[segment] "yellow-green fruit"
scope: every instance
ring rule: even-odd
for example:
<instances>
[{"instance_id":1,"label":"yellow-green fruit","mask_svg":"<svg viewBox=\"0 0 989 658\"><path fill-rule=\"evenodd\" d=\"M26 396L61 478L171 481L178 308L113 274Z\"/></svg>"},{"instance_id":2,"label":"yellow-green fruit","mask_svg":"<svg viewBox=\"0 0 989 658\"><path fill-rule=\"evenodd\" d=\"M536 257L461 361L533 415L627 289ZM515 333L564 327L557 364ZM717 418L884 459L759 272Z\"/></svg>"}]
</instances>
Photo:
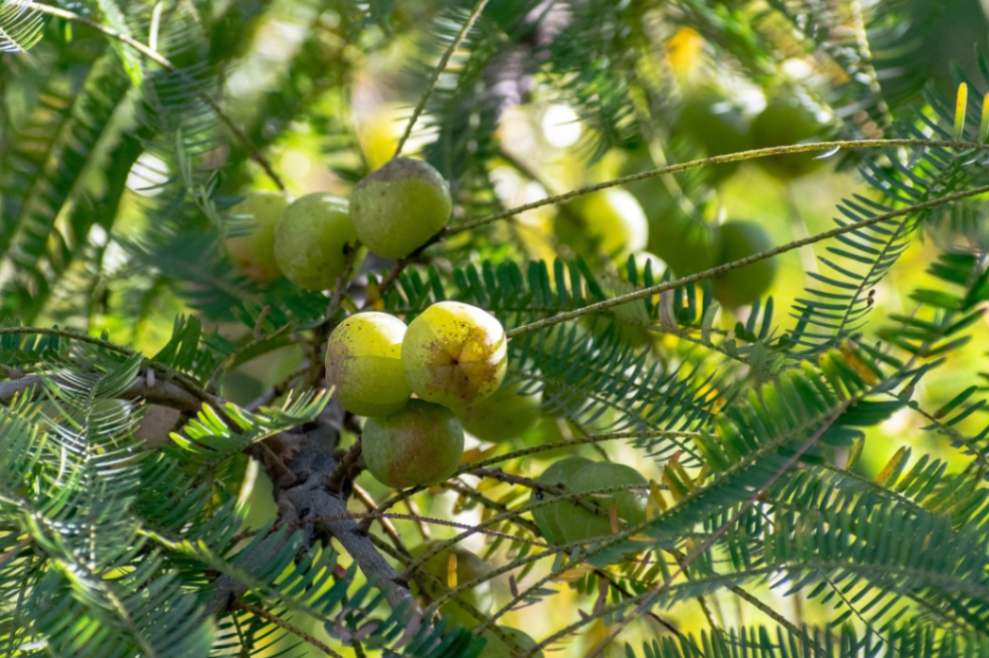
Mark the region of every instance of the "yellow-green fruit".
<instances>
[{"instance_id":1,"label":"yellow-green fruit","mask_svg":"<svg viewBox=\"0 0 989 658\"><path fill-rule=\"evenodd\" d=\"M411 390L405 378L401 357L402 342L406 332L406 325L395 316L378 312L366 312L352 315L339 324L332 332L327 343L326 358L327 383L335 387L335 394L345 409L355 414L366 416L385 416L399 411L411 397Z\"/></svg>"},{"instance_id":2,"label":"yellow-green fruit","mask_svg":"<svg viewBox=\"0 0 989 658\"><path fill-rule=\"evenodd\" d=\"M711 226L701 219L683 216L673 212L656 219L652 224L655 251L677 276L684 276L708 269L715 264L718 256L714 232Z\"/></svg>"},{"instance_id":3,"label":"yellow-green fruit","mask_svg":"<svg viewBox=\"0 0 989 658\"><path fill-rule=\"evenodd\" d=\"M580 457L570 457L556 461L541 474L537 482L548 487L565 486L573 478L578 471L595 463L590 460ZM554 544L561 544L565 541L557 520L557 509L563 505L564 501L540 505L532 509L532 514L535 522L547 542ZM530 503L534 503L553 497L553 494L534 489L530 498Z\"/></svg>"},{"instance_id":4,"label":"yellow-green fruit","mask_svg":"<svg viewBox=\"0 0 989 658\"><path fill-rule=\"evenodd\" d=\"M401 411L388 416L369 418L364 426L362 438L362 452L368 471L382 483L395 488L417 485L428 485L442 481L452 474L461 460L464 444L463 428L459 420L450 412L442 407L419 400L410 400Z\"/></svg>"},{"instance_id":5,"label":"yellow-green fruit","mask_svg":"<svg viewBox=\"0 0 989 658\"><path fill-rule=\"evenodd\" d=\"M518 437L534 425L540 417L542 399L541 392L524 395L519 393L518 383L503 384L495 393L458 410L458 414L463 422L465 428L469 433L482 440L495 442L508 440Z\"/></svg>"},{"instance_id":6,"label":"yellow-green fruit","mask_svg":"<svg viewBox=\"0 0 989 658\"><path fill-rule=\"evenodd\" d=\"M678 117L673 127L673 134L677 137L683 136L701 148L706 155L716 155L741 151L749 148L750 140L748 122L739 108L732 103L730 99L716 89L704 88L690 93L684 100ZM727 177L737 168L737 163L711 166L709 170L713 180L717 181Z\"/></svg>"},{"instance_id":7,"label":"yellow-green fruit","mask_svg":"<svg viewBox=\"0 0 989 658\"><path fill-rule=\"evenodd\" d=\"M233 263L242 273L258 283L269 283L281 274L274 252L274 236L276 227L288 202L283 194L271 192L252 192L247 195L245 199L230 209L230 214L239 216L243 215L251 218L252 228L248 234L243 235L229 236L224 240L224 244Z\"/></svg>"},{"instance_id":8,"label":"yellow-green fruit","mask_svg":"<svg viewBox=\"0 0 989 658\"><path fill-rule=\"evenodd\" d=\"M275 231L274 252L279 266L286 277L298 286L312 290L324 290L332 287L345 268L348 256L357 248L357 240L345 200L326 193L314 193L299 198L286 208Z\"/></svg>"},{"instance_id":9,"label":"yellow-green fruit","mask_svg":"<svg viewBox=\"0 0 989 658\"><path fill-rule=\"evenodd\" d=\"M507 366L507 349L504 329L496 318L480 308L459 302L443 301L432 305L411 322L402 345L402 361L407 379L413 391L422 399L441 404L453 409L459 409L496 392L503 381Z\"/></svg>"},{"instance_id":10,"label":"yellow-green fruit","mask_svg":"<svg viewBox=\"0 0 989 658\"><path fill-rule=\"evenodd\" d=\"M532 637L520 630L505 626L497 626L500 632L509 638L508 643L491 630L482 633L482 637L486 638L486 643L478 658L515 658L528 655L532 658L543 658L544 654L540 651L530 655L529 651L537 645Z\"/></svg>"},{"instance_id":11,"label":"yellow-green fruit","mask_svg":"<svg viewBox=\"0 0 989 658\"><path fill-rule=\"evenodd\" d=\"M439 173L426 162L407 158L395 158L365 178L356 186L351 195L351 208L354 225L361 242L375 254L388 258L402 258L424 244L448 223L452 209L452 203L447 183Z\"/></svg>"},{"instance_id":12,"label":"yellow-green fruit","mask_svg":"<svg viewBox=\"0 0 989 658\"><path fill-rule=\"evenodd\" d=\"M420 577L413 579L413 584L420 594L431 602L449 593L452 589L481 577L489 571L488 564L469 551L458 547L452 547L444 550L427 559L420 567L422 573ZM484 600L475 588L462 590L440 607L440 614L447 620L466 626L475 626L478 620L469 612L470 606L484 613ZM413 558L418 558L428 552L432 552L441 542L433 541L419 545L410 551Z\"/></svg>"},{"instance_id":13,"label":"yellow-green fruit","mask_svg":"<svg viewBox=\"0 0 989 658\"><path fill-rule=\"evenodd\" d=\"M556 233L561 240L580 249L593 245L601 252L611 257L624 258L629 254L646 248L649 237L648 221L640 204L632 194L622 189L610 188L589 194L568 205L568 212L559 212L556 221Z\"/></svg>"},{"instance_id":14,"label":"yellow-green fruit","mask_svg":"<svg viewBox=\"0 0 989 658\"><path fill-rule=\"evenodd\" d=\"M644 519L647 480L635 470L622 464L603 462L593 462L574 471L563 483L571 492L589 494L579 499L597 509L571 502L562 502L555 510L557 526L565 543L582 541L613 534L610 509L615 508L620 528L641 523ZM597 490L627 485L637 485L642 488L605 493L589 493Z\"/></svg>"},{"instance_id":15,"label":"yellow-green fruit","mask_svg":"<svg viewBox=\"0 0 989 658\"><path fill-rule=\"evenodd\" d=\"M781 96L771 100L766 107L754 120L751 129L753 146L757 148L796 144L820 138L825 129L815 108L798 98L790 96ZM796 178L809 173L821 166L825 161L817 158L821 153L801 153L758 159L758 163L771 173L784 180Z\"/></svg>"},{"instance_id":16,"label":"yellow-green fruit","mask_svg":"<svg viewBox=\"0 0 989 658\"><path fill-rule=\"evenodd\" d=\"M774 280L777 268L775 259L769 258L742 267L736 268L714 279L714 295L723 306L734 308L751 304L768 292ZM718 252L718 265L741 259L772 248L773 244L767 232L758 223L742 220L733 220L719 226L716 233L716 240Z\"/></svg>"}]
</instances>

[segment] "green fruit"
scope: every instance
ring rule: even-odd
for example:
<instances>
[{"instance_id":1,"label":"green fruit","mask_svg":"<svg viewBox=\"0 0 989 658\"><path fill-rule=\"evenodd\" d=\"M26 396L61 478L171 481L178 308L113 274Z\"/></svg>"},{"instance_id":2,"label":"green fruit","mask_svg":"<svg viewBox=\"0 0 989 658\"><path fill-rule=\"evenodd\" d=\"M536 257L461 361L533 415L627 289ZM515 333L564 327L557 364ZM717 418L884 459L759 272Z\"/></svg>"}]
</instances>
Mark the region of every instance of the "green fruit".
<instances>
[{"instance_id":1,"label":"green fruit","mask_svg":"<svg viewBox=\"0 0 989 658\"><path fill-rule=\"evenodd\" d=\"M299 198L287 207L275 231L274 251L277 262L285 276L298 286L312 290L324 290L332 287L345 269L348 257L357 247L357 240L345 200L325 193L314 193Z\"/></svg>"},{"instance_id":2,"label":"green fruit","mask_svg":"<svg viewBox=\"0 0 989 658\"><path fill-rule=\"evenodd\" d=\"M402 410L389 416L368 419L365 424L362 439L363 456L368 471L382 483L395 488L417 485L428 485L442 481L452 474L461 460L464 443L463 429L460 421L447 410L439 406L418 400L411 400Z\"/></svg>"},{"instance_id":3,"label":"green fruit","mask_svg":"<svg viewBox=\"0 0 989 658\"><path fill-rule=\"evenodd\" d=\"M595 463L590 460L580 457L568 457L555 462L546 469L536 481L551 488L559 485L565 486L575 475L579 471ZM564 543L563 533L557 521L557 509L564 505L565 501L537 506L532 509L533 518L542 533L544 539L551 544L560 544ZM530 498L530 502L534 503L552 496L553 494L534 489Z\"/></svg>"},{"instance_id":4,"label":"green fruit","mask_svg":"<svg viewBox=\"0 0 989 658\"><path fill-rule=\"evenodd\" d=\"M673 127L673 136L684 137L701 148L706 156L716 155L746 150L750 145L749 126L743 113L725 96L715 89L707 88L690 93L684 100L679 115ZM713 180L722 180L735 171L738 163L712 166L708 168Z\"/></svg>"},{"instance_id":5,"label":"green fruit","mask_svg":"<svg viewBox=\"0 0 989 658\"><path fill-rule=\"evenodd\" d=\"M355 414L366 416L385 416L399 411L411 397L411 390L405 378L401 357L402 341L406 332L406 325L396 317L381 312L366 312L352 315L339 324L332 332L327 343L326 358L327 382L335 387L335 394L345 409Z\"/></svg>"},{"instance_id":6,"label":"green fruit","mask_svg":"<svg viewBox=\"0 0 989 658\"><path fill-rule=\"evenodd\" d=\"M458 547L452 547L444 550L427 559L420 567L422 575L412 581L419 594L431 601L436 600L451 591L451 589L484 576L489 570L488 564L469 551ZM470 606L483 612L484 604L482 597L475 588L471 588L457 593L455 597L440 606L440 614L446 619L464 626L474 626L478 621L469 611ZM419 545L410 551L412 557L417 558L436 548L441 542L433 541ZM451 584L451 563L455 563L455 581ZM461 606L458 601L467 604Z\"/></svg>"},{"instance_id":7,"label":"green fruit","mask_svg":"<svg viewBox=\"0 0 989 658\"><path fill-rule=\"evenodd\" d=\"M459 409L494 393L503 381L507 366L507 349L504 329L496 318L480 308L458 302L444 301L432 305L411 322L402 345L402 360L407 380L413 391L422 399L441 404L453 409Z\"/></svg>"},{"instance_id":8,"label":"green fruit","mask_svg":"<svg viewBox=\"0 0 989 658\"><path fill-rule=\"evenodd\" d=\"M648 222L640 204L632 194L622 189L610 188L589 194L567 205L567 210L559 213L556 220L556 231L559 238L564 242L582 250L597 249L608 256L623 259L631 253L645 249L648 242L649 230Z\"/></svg>"},{"instance_id":9,"label":"green fruit","mask_svg":"<svg viewBox=\"0 0 989 658\"><path fill-rule=\"evenodd\" d=\"M351 195L352 216L357 235L367 248L379 256L390 258L403 258L424 244L448 223L452 209L452 203L447 183L437 171L426 162L405 158L395 158L365 178L356 186Z\"/></svg>"},{"instance_id":10,"label":"green fruit","mask_svg":"<svg viewBox=\"0 0 989 658\"><path fill-rule=\"evenodd\" d=\"M645 489L627 490L608 493L589 493L596 490L627 485L648 485L648 481L635 470L622 464L603 462L594 462L574 471L563 484L571 491L577 493L588 493L581 500L596 507L598 511L593 511L587 507L573 502L563 502L555 509L556 521L564 543L578 542L613 534L610 517L610 509L615 507L620 524L627 526L637 525L645 520Z\"/></svg>"},{"instance_id":11,"label":"green fruit","mask_svg":"<svg viewBox=\"0 0 989 658\"><path fill-rule=\"evenodd\" d=\"M541 392L525 395L520 394L518 384L504 384L492 395L478 400L457 411L466 430L479 439L493 442L509 440L520 436L537 422L541 414Z\"/></svg>"},{"instance_id":12,"label":"green fruit","mask_svg":"<svg viewBox=\"0 0 989 658\"><path fill-rule=\"evenodd\" d=\"M727 307L734 308L747 305L756 301L769 290L774 280L777 268L775 259L769 258L731 270L713 280L714 294L720 303ZM719 265L741 259L772 248L774 246L768 234L759 224L750 221L735 220L724 223L717 228L716 239Z\"/></svg>"},{"instance_id":13,"label":"green fruit","mask_svg":"<svg viewBox=\"0 0 989 658\"><path fill-rule=\"evenodd\" d=\"M781 96L771 100L764 110L753 121L751 132L753 146L757 148L796 144L821 138L826 126L820 121L814 108L797 98L790 96ZM823 165L825 161L818 158L819 153L800 153L760 159L756 161L773 175L785 180L796 178L808 174Z\"/></svg>"},{"instance_id":14,"label":"green fruit","mask_svg":"<svg viewBox=\"0 0 989 658\"><path fill-rule=\"evenodd\" d=\"M247 195L245 199L230 209L231 214L248 216L252 218L253 225L250 233L245 235L229 236L224 240L225 247L234 265L244 274L258 283L269 283L281 274L274 252L274 236L276 227L288 202L283 194L271 192L252 192Z\"/></svg>"},{"instance_id":15,"label":"green fruit","mask_svg":"<svg viewBox=\"0 0 989 658\"><path fill-rule=\"evenodd\" d=\"M702 220L683 216L678 213L672 212L653 221L652 229L654 237L653 245L655 253L662 258L677 276L685 276L713 267L717 259L717 249L714 232L711 226Z\"/></svg>"},{"instance_id":16,"label":"green fruit","mask_svg":"<svg viewBox=\"0 0 989 658\"><path fill-rule=\"evenodd\" d=\"M492 630L485 631L482 635L486 640L486 644L477 658L514 658L529 655L529 651L536 646L536 642L527 634L520 630L505 626L497 626L500 632L509 638L508 643ZM543 658L543 651L532 654L530 658Z\"/></svg>"}]
</instances>

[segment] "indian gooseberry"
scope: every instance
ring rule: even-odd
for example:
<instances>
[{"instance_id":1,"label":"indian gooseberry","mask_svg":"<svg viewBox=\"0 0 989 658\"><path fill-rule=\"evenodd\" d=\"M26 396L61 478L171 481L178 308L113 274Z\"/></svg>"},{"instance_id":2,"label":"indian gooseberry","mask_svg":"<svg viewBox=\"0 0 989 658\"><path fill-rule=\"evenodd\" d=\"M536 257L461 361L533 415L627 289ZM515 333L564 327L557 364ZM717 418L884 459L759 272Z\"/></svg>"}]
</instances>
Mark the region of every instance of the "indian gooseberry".
<instances>
[{"instance_id":1,"label":"indian gooseberry","mask_svg":"<svg viewBox=\"0 0 989 658\"><path fill-rule=\"evenodd\" d=\"M718 90L709 86L689 92L684 99L678 116L673 126L673 135L677 137L683 136L701 148L706 155L716 155L741 151L749 148L750 140L748 123L743 113L731 100ZM710 166L708 170L713 180L717 181L725 178L735 171L738 163Z\"/></svg>"},{"instance_id":2,"label":"indian gooseberry","mask_svg":"<svg viewBox=\"0 0 989 658\"><path fill-rule=\"evenodd\" d=\"M417 485L428 485L442 481L452 474L461 460L464 444L464 435L461 423L451 412L440 406L416 399L409 401L402 410L389 416L369 418L364 425L362 439L363 458L369 472L382 483L395 488Z\"/></svg>"},{"instance_id":3,"label":"indian gooseberry","mask_svg":"<svg viewBox=\"0 0 989 658\"><path fill-rule=\"evenodd\" d=\"M351 209L355 229L362 243L375 254L387 258L403 258L424 244L448 223L452 209L452 201L447 183L433 167L424 161L407 158L395 158L360 181L351 194Z\"/></svg>"},{"instance_id":4,"label":"indian gooseberry","mask_svg":"<svg viewBox=\"0 0 989 658\"><path fill-rule=\"evenodd\" d=\"M578 471L594 463L590 460L580 457L569 457L556 461L551 465L537 478L537 482L548 487L566 487L566 483L570 481ZM563 533L558 523L557 516L557 510L565 501L543 504L533 508L532 513L534 520L547 542L554 544L560 544L564 543ZM531 504L543 500L556 494L534 489L530 499Z\"/></svg>"},{"instance_id":5,"label":"indian gooseberry","mask_svg":"<svg viewBox=\"0 0 989 658\"><path fill-rule=\"evenodd\" d=\"M366 416L384 416L399 411L411 397L411 390L406 381L401 359L402 341L406 332L406 325L395 316L378 312L364 312L349 316L333 330L327 343L325 363L328 383L334 386L335 394L344 408L355 414Z\"/></svg>"},{"instance_id":6,"label":"indian gooseberry","mask_svg":"<svg viewBox=\"0 0 989 658\"><path fill-rule=\"evenodd\" d=\"M656 254L665 261L672 271L678 276L685 276L710 268L715 264L717 257L714 232L711 226L702 219L683 215L674 211L656 219L652 224L651 230L656 238L653 245Z\"/></svg>"},{"instance_id":7,"label":"indian gooseberry","mask_svg":"<svg viewBox=\"0 0 989 658\"><path fill-rule=\"evenodd\" d=\"M819 137L825 129L816 109L807 102L794 96L788 95L774 97L754 120L751 129L751 138L754 147L767 147L796 144ZM766 158L760 158L757 162L768 171L780 179L787 180L797 178L813 171L826 162L818 157L818 153L797 153Z\"/></svg>"},{"instance_id":8,"label":"indian gooseberry","mask_svg":"<svg viewBox=\"0 0 989 658\"><path fill-rule=\"evenodd\" d=\"M579 502L561 502L555 509L557 525L564 543L578 542L612 534L611 509L615 509L619 523L627 526L639 524L645 519L645 487L649 482L634 469L622 464L606 462L593 462L575 470L562 482L566 488L575 493L587 493ZM597 490L635 484L643 489L628 489L605 493L592 493Z\"/></svg>"},{"instance_id":9,"label":"indian gooseberry","mask_svg":"<svg viewBox=\"0 0 989 658\"><path fill-rule=\"evenodd\" d=\"M312 290L324 290L333 286L346 267L347 258L357 247L357 237L349 215L346 201L327 193L312 193L299 198L286 208L275 231L274 248L275 258L284 275L298 286Z\"/></svg>"},{"instance_id":10,"label":"indian gooseberry","mask_svg":"<svg viewBox=\"0 0 989 658\"><path fill-rule=\"evenodd\" d=\"M537 645L534 639L523 631L507 626L497 626L498 631L507 638L507 641L490 629L481 634L486 639L486 643L478 658L516 658L522 656L530 656L530 658L543 658L544 654L541 650L533 654L528 653Z\"/></svg>"},{"instance_id":11,"label":"indian gooseberry","mask_svg":"<svg viewBox=\"0 0 989 658\"><path fill-rule=\"evenodd\" d=\"M261 284L269 283L281 274L274 252L274 238L276 226L289 202L284 194L272 192L250 192L245 198L230 209L230 214L250 217L252 223L250 232L242 235L230 235L225 238L224 245L233 263L244 275Z\"/></svg>"},{"instance_id":12,"label":"indian gooseberry","mask_svg":"<svg viewBox=\"0 0 989 658\"><path fill-rule=\"evenodd\" d=\"M468 550L458 547L451 547L443 550L428 558L421 566L421 576L413 580L414 585L421 595L432 601L444 596L454 588L481 577L489 571L488 564ZM440 613L444 618L465 626L474 626L477 620L469 611L470 606L483 612L484 598L477 588L462 589L452 598L440 606ZM442 542L432 541L415 546L410 552L413 558L419 558L427 553L431 553Z\"/></svg>"},{"instance_id":13,"label":"indian gooseberry","mask_svg":"<svg viewBox=\"0 0 989 658\"><path fill-rule=\"evenodd\" d=\"M647 248L649 233L648 221L642 207L634 196L624 189L609 188L588 194L570 203L556 217L556 233L560 240L579 249L595 247L602 253L622 260L631 253Z\"/></svg>"},{"instance_id":14,"label":"indian gooseberry","mask_svg":"<svg viewBox=\"0 0 989 658\"><path fill-rule=\"evenodd\" d=\"M774 259L770 258L731 270L715 278L713 282L714 294L720 303L728 307L735 308L753 303L766 293L773 283L778 265ZM718 256L717 264L723 264L747 257L772 248L773 244L769 236L760 224L743 220L733 220L720 225L716 232L716 244Z\"/></svg>"},{"instance_id":15,"label":"indian gooseberry","mask_svg":"<svg viewBox=\"0 0 989 658\"><path fill-rule=\"evenodd\" d=\"M496 392L504 379L507 365L506 335L502 326L496 318L478 307L454 301L444 301L433 304L411 322L403 340L401 356L406 377L413 391L422 399L438 403L453 409L459 409Z\"/></svg>"},{"instance_id":16,"label":"indian gooseberry","mask_svg":"<svg viewBox=\"0 0 989 658\"><path fill-rule=\"evenodd\" d=\"M490 396L477 400L457 411L467 431L479 439L494 442L510 440L521 435L537 422L541 414L542 397L539 391L528 394L520 394L518 382L504 382L501 387Z\"/></svg>"}]
</instances>

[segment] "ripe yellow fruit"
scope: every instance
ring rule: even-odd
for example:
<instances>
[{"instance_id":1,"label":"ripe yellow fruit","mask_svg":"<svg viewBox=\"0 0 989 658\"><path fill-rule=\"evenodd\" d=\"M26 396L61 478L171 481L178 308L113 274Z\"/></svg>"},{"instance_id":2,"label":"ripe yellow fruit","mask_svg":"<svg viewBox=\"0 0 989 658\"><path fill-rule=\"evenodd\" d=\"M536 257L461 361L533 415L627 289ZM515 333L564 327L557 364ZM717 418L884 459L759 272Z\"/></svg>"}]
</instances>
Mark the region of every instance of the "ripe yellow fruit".
<instances>
[{"instance_id":1,"label":"ripe yellow fruit","mask_svg":"<svg viewBox=\"0 0 989 658\"><path fill-rule=\"evenodd\" d=\"M431 602L447 594L454 588L481 577L489 571L488 564L469 551L458 546L444 550L427 559L421 566L421 576L413 579L413 584L420 595L424 596ZM469 611L469 607L485 612L485 599L477 586L459 592L439 609L441 616L450 621L466 626L474 626L478 621ZM430 541L410 550L412 557L417 558L435 549L440 541Z\"/></svg>"},{"instance_id":2,"label":"ripe yellow fruit","mask_svg":"<svg viewBox=\"0 0 989 658\"><path fill-rule=\"evenodd\" d=\"M274 253L274 237L276 226L289 202L283 194L272 192L252 192L247 195L245 199L230 209L230 215L245 215L252 218L253 225L250 233L244 235L228 236L224 241L224 245L233 263L244 275L261 284L269 283L281 275Z\"/></svg>"},{"instance_id":3,"label":"ripe yellow fruit","mask_svg":"<svg viewBox=\"0 0 989 658\"><path fill-rule=\"evenodd\" d=\"M362 243L375 254L387 258L403 258L424 244L448 223L452 209L452 201L447 183L431 165L423 161L406 158L395 158L378 170L364 178L351 193L351 207L354 226Z\"/></svg>"},{"instance_id":4,"label":"ripe yellow fruit","mask_svg":"<svg viewBox=\"0 0 989 658\"><path fill-rule=\"evenodd\" d=\"M713 280L714 294L720 303L728 307L734 308L754 303L769 290L774 280L777 268L776 259L770 258L731 270ZM716 233L718 265L741 259L772 248L773 244L767 232L758 223L742 220L733 220L719 226Z\"/></svg>"},{"instance_id":5,"label":"ripe yellow fruit","mask_svg":"<svg viewBox=\"0 0 989 658\"><path fill-rule=\"evenodd\" d=\"M590 460L580 457L568 457L555 462L546 469L537 480L538 483L551 487L561 486L565 487L578 471L594 463ZM564 544L564 537L557 520L557 509L567 501L561 501L542 505L532 508L533 519L547 542L554 544ZM555 496L537 489L531 493L530 502L534 503Z\"/></svg>"},{"instance_id":6,"label":"ripe yellow fruit","mask_svg":"<svg viewBox=\"0 0 989 658\"><path fill-rule=\"evenodd\" d=\"M502 633L510 638L510 643L503 640L492 629L481 634L487 641L478 658L515 658L519 656L528 655L528 651L535 647L536 643L532 637L520 630L505 626L497 626ZM531 658L543 658L543 651L533 653Z\"/></svg>"},{"instance_id":7,"label":"ripe yellow fruit","mask_svg":"<svg viewBox=\"0 0 989 658\"><path fill-rule=\"evenodd\" d=\"M346 201L327 193L314 193L299 198L286 208L275 231L274 248L275 258L284 275L298 286L312 290L324 290L332 287L345 269L348 257L357 247L357 237L349 215Z\"/></svg>"},{"instance_id":8,"label":"ripe yellow fruit","mask_svg":"<svg viewBox=\"0 0 989 658\"><path fill-rule=\"evenodd\" d=\"M480 308L459 302L443 301L432 305L411 322L402 345L402 360L407 380L413 391L422 399L438 403L453 409L458 409L493 394L503 381L507 366L507 349L504 329L496 318Z\"/></svg>"},{"instance_id":9,"label":"ripe yellow fruit","mask_svg":"<svg viewBox=\"0 0 989 658\"><path fill-rule=\"evenodd\" d=\"M450 412L442 407L419 400L411 400L402 410L389 416L369 418L365 424L362 437L362 451L367 470L382 483L395 488L417 485L427 485L442 481L452 474L462 458L464 442L463 428L459 420Z\"/></svg>"},{"instance_id":10,"label":"ripe yellow fruit","mask_svg":"<svg viewBox=\"0 0 989 658\"><path fill-rule=\"evenodd\" d=\"M345 409L355 414L366 416L385 416L399 411L411 397L411 389L406 381L401 359L402 341L406 332L406 325L395 316L378 312L366 312L352 315L339 324L332 332L327 343L326 360L327 383L335 387L335 394Z\"/></svg>"},{"instance_id":11,"label":"ripe yellow fruit","mask_svg":"<svg viewBox=\"0 0 989 658\"><path fill-rule=\"evenodd\" d=\"M620 527L639 524L645 519L645 501L647 480L631 467L621 464L605 462L593 462L573 470L562 484L574 493L588 493L581 500L596 507L596 512L575 502L562 502L555 508L556 522L564 543L583 541L612 534L611 509L615 509ZM605 493L590 493L598 490L625 485L637 485L642 488Z\"/></svg>"},{"instance_id":12,"label":"ripe yellow fruit","mask_svg":"<svg viewBox=\"0 0 989 658\"><path fill-rule=\"evenodd\" d=\"M542 397L540 392L524 395L520 394L518 383L503 384L495 393L458 410L458 414L463 422L465 428L469 433L482 440L494 442L508 440L518 437L535 424L541 416Z\"/></svg>"}]
</instances>

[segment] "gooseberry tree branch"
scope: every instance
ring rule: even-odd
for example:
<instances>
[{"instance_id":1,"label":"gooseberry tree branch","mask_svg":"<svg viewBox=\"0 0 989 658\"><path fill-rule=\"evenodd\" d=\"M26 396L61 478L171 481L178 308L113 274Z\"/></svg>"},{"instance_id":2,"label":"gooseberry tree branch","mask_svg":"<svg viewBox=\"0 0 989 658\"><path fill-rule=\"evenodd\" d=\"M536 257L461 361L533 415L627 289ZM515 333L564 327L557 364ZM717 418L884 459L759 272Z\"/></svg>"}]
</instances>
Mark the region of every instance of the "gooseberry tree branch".
<instances>
[{"instance_id":1,"label":"gooseberry tree branch","mask_svg":"<svg viewBox=\"0 0 989 658\"><path fill-rule=\"evenodd\" d=\"M457 34L444 53L432 71L431 77L424 92L414 109L407 123L404 131L397 145L394 157L399 157L419 117L424 110L430 96L435 88L440 77L445 70L454 53L460 46L468 33L487 5L488 0L478 0Z\"/></svg>"},{"instance_id":2,"label":"gooseberry tree branch","mask_svg":"<svg viewBox=\"0 0 989 658\"><path fill-rule=\"evenodd\" d=\"M42 3L32 2L24 2L24 6L42 13L90 27L108 37L120 41L170 72L187 78L186 74L166 57L159 52L137 40L97 21L68 10ZM196 95L211 108L234 138L243 145L253 159L280 190L285 191L285 185L273 167L235 122L228 116L214 99L202 91L197 91Z\"/></svg>"},{"instance_id":3,"label":"gooseberry tree branch","mask_svg":"<svg viewBox=\"0 0 989 658\"><path fill-rule=\"evenodd\" d=\"M437 235L437 239L472 229L540 207L557 204L601 190L647 179L705 166L726 164L784 155L841 150L861 150L897 147L932 147L958 149L989 150L989 144L944 140L932 140L913 138L836 140L758 148L712 156L659 167L612 179L541 199L484 217L448 227Z\"/></svg>"},{"instance_id":4,"label":"gooseberry tree branch","mask_svg":"<svg viewBox=\"0 0 989 658\"><path fill-rule=\"evenodd\" d=\"M875 216L858 222L844 225L770 249L689 275L597 302L518 326L506 332L508 337L512 338L630 302L642 299L723 274L735 269L779 255L800 247L844 234L894 218L937 207L956 201L989 192L989 184L940 197Z\"/></svg>"}]
</instances>

